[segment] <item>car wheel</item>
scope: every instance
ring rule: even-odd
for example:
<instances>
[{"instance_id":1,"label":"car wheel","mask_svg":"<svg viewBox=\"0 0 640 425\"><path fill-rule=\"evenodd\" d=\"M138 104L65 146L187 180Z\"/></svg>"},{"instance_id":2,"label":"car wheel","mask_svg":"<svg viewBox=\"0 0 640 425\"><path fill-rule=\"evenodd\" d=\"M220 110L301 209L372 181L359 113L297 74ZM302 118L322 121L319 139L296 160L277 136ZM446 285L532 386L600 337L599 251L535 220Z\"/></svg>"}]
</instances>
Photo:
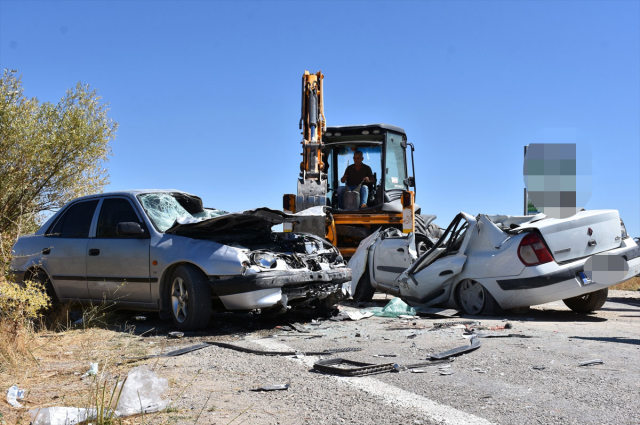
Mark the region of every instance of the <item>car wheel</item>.
<instances>
[{"instance_id":1,"label":"car wheel","mask_svg":"<svg viewBox=\"0 0 640 425\"><path fill-rule=\"evenodd\" d=\"M491 313L496 309L496 303L493 297L480 283L470 279L464 279L457 287L457 296L458 304L465 313L471 315L477 315Z\"/></svg>"},{"instance_id":2,"label":"car wheel","mask_svg":"<svg viewBox=\"0 0 640 425\"><path fill-rule=\"evenodd\" d=\"M48 276L45 272L41 270L30 276L29 280L41 284L44 288L47 295L50 299L51 303L51 307L58 305L59 301L56 294L52 284Z\"/></svg>"},{"instance_id":3,"label":"car wheel","mask_svg":"<svg viewBox=\"0 0 640 425\"><path fill-rule=\"evenodd\" d=\"M171 282L169 286L170 291L171 315L174 325L180 330L192 331L205 328L209 322L212 310L212 305L211 290L203 273L198 269L190 265L184 265L177 267L171 278Z\"/></svg>"},{"instance_id":4,"label":"car wheel","mask_svg":"<svg viewBox=\"0 0 640 425\"><path fill-rule=\"evenodd\" d=\"M602 307L606 301L608 296L608 287L600 290L579 296L562 300L565 304L565 305L575 312L584 313L592 312Z\"/></svg>"},{"instance_id":5,"label":"car wheel","mask_svg":"<svg viewBox=\"0 0 640 425\"><path fill-rule=\"evenodd\" d=\"M433 242L425 235L420 233L415 233L415 242L417 254L418 257L422 256L425 253L434 246Z\"/></svg>"},{"instance_id":6,"label":"car wheel","mask_svg":"<svg viewBox=\"0 0 640 425\"><path fill-rule=\"evenodd\" d=\"M367 265L363 274L360 278L356 287L355 293L352 297L354 301L359 302L369 302L372 300L375 293L375 288L371 285L368 265Z\"/></svg>"}]
</instances>

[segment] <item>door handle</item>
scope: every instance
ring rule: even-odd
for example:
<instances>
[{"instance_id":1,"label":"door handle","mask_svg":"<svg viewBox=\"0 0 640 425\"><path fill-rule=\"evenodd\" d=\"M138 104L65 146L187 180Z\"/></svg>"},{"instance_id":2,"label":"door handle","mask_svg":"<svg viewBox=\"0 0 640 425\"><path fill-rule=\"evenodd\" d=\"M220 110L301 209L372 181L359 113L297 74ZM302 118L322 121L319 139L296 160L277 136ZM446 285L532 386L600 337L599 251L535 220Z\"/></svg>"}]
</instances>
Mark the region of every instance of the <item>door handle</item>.
<instances>
[{"instance_id":1,"label":"door handle","mask_svg":"<svg viewBox=\"0 0 640 425\"><path fill-rule=\"evenodd\" d=\"M45 255L49 255L50 253L50 248L45 248L42 250L42 254Z\"/></svg>"},{"instance_id":2,"label":"door handle","mask_svg":"<svg viewBox=\"0 0 640 425\"><path fill-rule=\"evenodd\" d=\"M399 248L398 247L397 252L404 253L404 249L403 248Z\"/></svg>"},{"instance_id":3,"label":"door handle","mask_svg":"<svg viewBox=\"0 0 640 425\"><path fill-rule=\"evenodd\" d=\"M100 251L99 249L89 249L88 254L89 252L89 256L95 256L99 255Z\"/></svg>"},{"instance_id":4,"label":"door handle","mask_svg":"<svg viewBox=\"0 0 640 425\"><path fill-rule=\"evenodd\" d=\"M453 271L451 270L444 270L446 271L442 271L439 275L439 276L443 276L451 274L453 274Z\"/></svg>"}]
</instances>

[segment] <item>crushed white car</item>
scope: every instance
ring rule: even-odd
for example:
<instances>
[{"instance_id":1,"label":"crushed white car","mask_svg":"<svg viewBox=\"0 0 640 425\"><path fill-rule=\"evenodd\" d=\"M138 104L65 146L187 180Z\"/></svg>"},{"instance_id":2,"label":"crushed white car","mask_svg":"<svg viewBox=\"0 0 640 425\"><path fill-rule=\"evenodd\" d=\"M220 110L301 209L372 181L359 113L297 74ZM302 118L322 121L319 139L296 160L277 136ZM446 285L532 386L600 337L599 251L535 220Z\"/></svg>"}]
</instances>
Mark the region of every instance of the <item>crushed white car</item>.
<instances>
[{"instance_id":1,"label":"crushed white car","mask_svg":"<svg viewBox=\"0 0 640 425\"><path fill-rule=\"evenodd\" d=\"M640 247L627 234L617 210L594 210L580 212L567 219L549 218L542 213L534 216L480 215L474 217L465 213L458 214L434 246L418 258L413 234L405 235L395 229L377 231L362 242L349 263L353 276L351 289L353 298L358 301L368 301L376 290L398 296L411 306L426 306L441 305L462 309L465 313L474 315L488 313L498 308L507 309L531 306L559 300L563 300L568 307L577 312L589 312L599 309L606 300L609 287L631 278L640 272Z\"/></svg>"}]
</instances>

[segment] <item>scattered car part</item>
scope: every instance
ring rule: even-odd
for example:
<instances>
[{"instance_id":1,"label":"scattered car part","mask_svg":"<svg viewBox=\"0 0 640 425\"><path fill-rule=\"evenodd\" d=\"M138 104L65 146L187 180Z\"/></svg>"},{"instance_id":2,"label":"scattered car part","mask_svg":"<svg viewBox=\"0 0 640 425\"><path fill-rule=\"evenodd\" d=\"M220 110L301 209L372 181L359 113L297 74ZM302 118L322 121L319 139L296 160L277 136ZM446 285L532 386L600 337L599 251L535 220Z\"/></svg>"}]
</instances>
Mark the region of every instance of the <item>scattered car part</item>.
<instances>
[{"instance_id":1,"label":"scattered car part","mask_svg":"<svg viewBox=\"0 0 640 425\"><path fill-rule=\"evenodd\" d=\"M433 326L434 329L438 329L441 328L454 326L459 325L463 325L474 326L480 324L480 322L478 321L473 321L468 320L464 321L460 321L446 322L434 323Z\"/></svg>"},{"instance_id":2,"label":"scattered car part","mask_svg":"<svg viewBox=\"0 0 640 425\"><path fill-rule=\"evenodd\" d=\"M601 359L596 359L592 360L581 362L577 365L582 366L588 366L593 365L604 364L604 361Z\"/></svg>"},{"instance_id":3,"label":"scattered car part","mask_svg":"<svg viewBox=\"0 0 640 425\"><path fill-rule=\"evenodd\" d=\"M351 352L360 351L363 349L358 347L352 348L343 348L333 349L317 352L286 351L270 351L258 350L240 346L238 345L228 343L209 341L207 344L253 354L272 356L288 356L300 354L300 353L313 356L327 355L345 352Z\"/></svg>"},{"instance_id":4,"label":"scattered car part","mask_svg":"<svg viewBox=\"0 0 640 425\"><path fill-rule=\"evenodd\" d=\"M168 335L171 338L181 338L185 335L184 334L183 332L171 331L173 332L169 332Z\"/></svg>"},{"instance_id":5,"label":"scattered car part","mask_svg":"<svg viewBox=\"0 0 640 425\"><path fill-rule=\"evenodd\" d=\"M252 391L269 391L286 390L290 387L290 383L286 383L288 384L265 385L251 390Z\"/></svg>"},{"instance_id":6,"label":"scattered car part","mask_svg":"<svg viewBox=\"0 0 640 425\"><path fill-rule=\"evenodd\" d=\"M320 360L314 363L313 368L319 372L351 377L354 376L360 376L384 373L394 371L396 366L394 363L378 364L373 364L353 361L340 358L332 358L328 359ZM353 367L344 367L345 365L351 366Z\"/></svg>"},{"instance_id":7,"label":"scattered car part","mask_svg":"<svg viewBox=\"0 0 640 425\"><path fill-rule=\"evenodd\" d=\"M173 357L192 352L210 346L210 343L202 343L176 350L166 353L136 357L125 357L125 359L130 360L143 360L151 358L166 357Z\"/></svg>"},{"instance_id":8,"label":"scattered car part","mask_svg":"<svg viewBox=\"0 0 640 425\"><path fill-rule=\"evenodd\" d=\"M472 337L470 340L470 345L458 347L444 352L432 355L429 357L432 359L440 360L466 353L475 350L481 346L481 343L477 337Z\"/></svg>"},{"instance_id":9,"label":"scattered car part","mask_svg":"<svg viewBox=\"0 0 640 425\"><path fill-rule=\"evenodd\" d=\"M522 334L511 334L491 333L478 333L473 335L477 336L479 338L534 338L534 336Z\"/></svg>"}]
</instances>

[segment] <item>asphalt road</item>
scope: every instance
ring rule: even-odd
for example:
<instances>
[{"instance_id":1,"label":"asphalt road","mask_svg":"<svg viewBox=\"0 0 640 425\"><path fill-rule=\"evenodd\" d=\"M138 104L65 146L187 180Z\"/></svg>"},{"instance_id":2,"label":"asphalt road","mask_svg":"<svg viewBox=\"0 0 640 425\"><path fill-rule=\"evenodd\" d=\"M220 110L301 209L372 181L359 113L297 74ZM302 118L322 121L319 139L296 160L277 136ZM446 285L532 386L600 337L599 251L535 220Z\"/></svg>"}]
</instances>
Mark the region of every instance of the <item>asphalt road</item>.
<instances>
[{"instance_id":1,"label":"asphalt road","mask_svg":"<svg viewBox=\"0 0 640 425\"><path fill-rule=\"evenodd\" d=\"M640 423L638 404L640 391L640 292L611 291L609 300L599 312L589 315L574 314L561 301L539 306L517 315L470 317L447 319L402 319L373 317L357 321L322 321L316 326L298 316L291 316L274 323L243 316L220 315L212 320L210 331L168 341L163 331L145 338L157 352L188 346L204 340L229 342L260 350L293 350L303 352L355 347L362 351L342 353L336 356L359 362L409 364L423 362L431 354L470 344L460 327L433 328L435 323L464 320L478 320L481 326L504 326L507 320L513 327L505 330L477 330L484 333L525 335L531 338L507 337L481 338L481 348L457 357L449 363L423 367L420 374L407 371L358 377L342 377L314 372L312 366L320 357L302 355L281 357L263 356L212 346L177 357L147 360L159 375L169 378L170 394L177 412L162 415L169 423L244 424L490 424L625 424ZM258 386L289 384L287 391L253 392ZM282 329L289 319L308 333ZM581 367L578 363L596 359L603 360L602 364ZM386 303L384 296L377 296L378 306ZM342 305L341 310L361 310Z\"/></svg>"}]
</instances>

